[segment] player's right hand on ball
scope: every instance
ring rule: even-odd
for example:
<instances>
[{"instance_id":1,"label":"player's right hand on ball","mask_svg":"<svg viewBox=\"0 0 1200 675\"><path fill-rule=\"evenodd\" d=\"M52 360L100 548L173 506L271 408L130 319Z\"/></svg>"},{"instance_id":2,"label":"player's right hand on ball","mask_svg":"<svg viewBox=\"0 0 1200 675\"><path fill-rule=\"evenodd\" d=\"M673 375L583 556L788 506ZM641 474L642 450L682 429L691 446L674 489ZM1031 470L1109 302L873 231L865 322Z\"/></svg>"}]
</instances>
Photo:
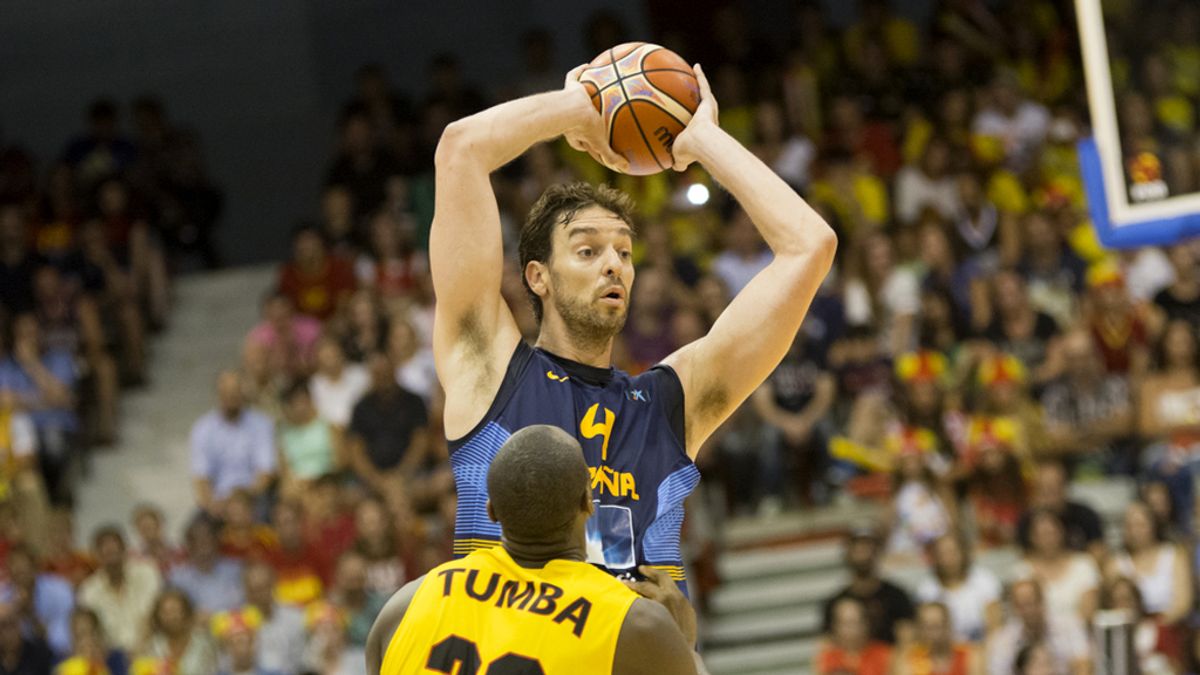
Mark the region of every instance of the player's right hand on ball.
<instances>
[{"instance_id":1,"label":"player's right hand on ball","mask_svg":"<svg viewBox=\"0 0 1200 675\"><path fill-rule=\"evenodd\" d=\"M624 580L625 585L646 598L662 604L669 612L690 645L694 647L697 640L697 621L694 609L690 603L667 573L647 565L640 565L637 570L647 579L642 581L634 581Z\"/></svg>"},{"instance_id":2,"label":"player's right hand on ball","mask_svg":"<svg viewBox=\"0 0 1200 675\"><path fill-rule=\"evenodd\" d=\"M576 150L588 153L597 161L611 170L623 172L629 168L629 163L625 158L613 151L608 142L606 129L603 117L592 104L587 91L579 80L579 76L589 64L582 64L569 72L565 79L564 90L574 92L586 102L587 109L591 114L581 114L581 121L579 125L567 131L564 135L569 145Z\"/></svg>"}]
</instances>

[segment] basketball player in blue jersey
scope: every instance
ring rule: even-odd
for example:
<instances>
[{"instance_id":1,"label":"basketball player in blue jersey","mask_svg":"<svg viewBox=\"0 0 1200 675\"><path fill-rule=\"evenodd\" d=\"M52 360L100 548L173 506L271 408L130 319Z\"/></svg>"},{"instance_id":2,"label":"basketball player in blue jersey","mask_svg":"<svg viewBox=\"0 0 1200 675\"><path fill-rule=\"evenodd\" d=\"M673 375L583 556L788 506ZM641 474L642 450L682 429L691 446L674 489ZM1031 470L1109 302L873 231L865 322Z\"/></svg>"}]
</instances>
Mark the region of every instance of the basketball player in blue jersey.
<instances>
[{"instance_id":1,"label":"basketball player in blue jersey","mask_svg":"<svg viewBox=\"0 0 1200 675\"><path fill-rule=\"evenodd\" d=\"M506 439L517 430L536 423L556 426L575 436L582 445L597 509L587 527L589 560L616 573L649 563L684 585L680 538L684 500L700 479L693 461L706 439L764 380L786 354L815 293L832 264L837 238L820 216L763 163L717 125L717 104L700 67L695 68L703 98L692 120L673 142L674 170L681 171L697 161L738 200L774 253L774 260L735 297L705 337L683 347L636 378L611 367L612 341L624 324L635 273L632 263L633 215L629 198L611 188L580 183L551 186L533 207L520 233L519 254L526 288L540 327L535 345L527 346L501 293L503 255L499 212L489 175L537 143L565 135L571 145L617 171L628 166L607 144L604 122L572 70L563 89L506 102L447 126L436 151L436 199L430 251L436 306L433 344L437 370L446 394L445 425L458 492L455 556L498 544L501 530L486 514L488 465Z\"/></svg>"}]
</instances>

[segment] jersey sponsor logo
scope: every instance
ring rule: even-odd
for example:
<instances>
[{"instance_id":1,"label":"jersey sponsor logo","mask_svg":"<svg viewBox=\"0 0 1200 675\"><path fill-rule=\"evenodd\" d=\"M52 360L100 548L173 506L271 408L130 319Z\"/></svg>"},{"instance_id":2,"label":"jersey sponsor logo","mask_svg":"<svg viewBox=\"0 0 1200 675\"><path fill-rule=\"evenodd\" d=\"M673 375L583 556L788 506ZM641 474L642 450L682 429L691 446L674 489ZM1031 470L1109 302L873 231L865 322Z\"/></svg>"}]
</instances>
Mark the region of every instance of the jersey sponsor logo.
<instances>
[{"instance_id":1,"label":"jersey sponsor logo","mask_svg":"<svg viewBox=\"0 0 1200 675\"><path fill-rule=\"evenodd\" d=\"M443 597L461 594L482 604L488 604L501 609L514 609L550 618L553 623L560 624L568 623L572 625L571 632L577 637L582 637L593 604L582 595L569 603L564 602L565 589L551 583L505 579L497 572L492 572L486 581L480 581L481 571L476 569L448 568L437 573L443 579ZM456 577L464 572L464 576L456 581Z\"/></svg>"},{"instance_id":2,"label":"jersey sponsor logo","mask_svg":"<svg viewBox=\"0 0 1200 675\"><path fill-rule=\"evenodd\" d=\"M649 402L649 394L644 390L635 389L626 391L626 398L633 402Z\"/></svg>"},{"instance_id":3,"label":"jersey sponsor logo","mask_svg":"<svg viewBox=\"0 0 1200 675\"><path fill-rule=\"evenodd\" d=\"M606 466L588 467L591 480L591 488L599 494L608 494L615 497L629 497L636 501L641 499L636 490L636 482L633 473L616 471Z\"/></svg>"},{"instance_id":4,"label":"jersey sponsor logo","mask_svg":"<svg viewBox=\"0 0 1200 675\"><path fill-rule=\"evenodd\" d=\"M569 376L567 375L560 376L555 373L551 370L547 370L546 373L546 377L551 380L561 382L565 382L569 380Z\"/></svg>"},{"instance_id":5,"label":"jersey sponsor logo","mask_svg":"<svg viewBox=\"0 0 1200 675\"><path fill-rule=\"evenodd\" d=\"M587 411L580 423L580 434L588 440L599 436L603 437L601 460L607 461L607 450L616 418L615 412L607 408L603 408L604 416L603 422L597 421L600 403L594 403Z\"/></svg>"}]
</instances>

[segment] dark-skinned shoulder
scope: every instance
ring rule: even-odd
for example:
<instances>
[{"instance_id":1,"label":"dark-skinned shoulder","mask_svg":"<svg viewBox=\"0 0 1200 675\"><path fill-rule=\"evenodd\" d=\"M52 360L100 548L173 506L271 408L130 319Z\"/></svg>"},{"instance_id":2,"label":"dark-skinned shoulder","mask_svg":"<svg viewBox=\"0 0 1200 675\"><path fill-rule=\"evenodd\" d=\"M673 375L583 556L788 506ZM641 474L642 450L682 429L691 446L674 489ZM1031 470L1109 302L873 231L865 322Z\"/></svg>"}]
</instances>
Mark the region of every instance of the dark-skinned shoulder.
<instances>
[{"instance_id":1,"label":"dark-skinned shoulder","mask_svg":"<svg viewBox=\"0 0 1200 675\"><path fill-rule=\"evenodd\" d=\"M377 617L369 633L365 648L365 655L368 675L379 675L384 657L392 638L404 617L424 577L423 576L408 583L395 593L384 606Z\"/></svg>"},{"instance_id":2,"label":"dark-skinned shoulder","mask_svg":"<svg viewBox=\"0 0 1200 675\"><path fill-rule=\"evenodd\" d=\"M619 634L613 665L613 675L697 675L696 655L665 607L658 603L644 598L639 598L634 601L626 615Z\"/></svg>"}]
</instances>

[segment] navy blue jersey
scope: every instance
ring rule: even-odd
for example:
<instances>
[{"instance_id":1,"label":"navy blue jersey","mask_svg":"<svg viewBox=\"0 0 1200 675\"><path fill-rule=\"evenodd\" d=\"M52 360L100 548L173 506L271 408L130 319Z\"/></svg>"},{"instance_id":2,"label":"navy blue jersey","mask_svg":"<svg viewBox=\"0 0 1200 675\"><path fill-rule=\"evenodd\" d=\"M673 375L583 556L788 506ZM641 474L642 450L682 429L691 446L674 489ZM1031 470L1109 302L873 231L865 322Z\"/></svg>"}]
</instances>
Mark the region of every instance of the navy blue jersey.
<instances>
[{"instance_id":1,"label":"navy blue jersey","mask_svg":"<svg viewBox=\"0 0 1200 675\"><path fill-rule=\"evenodd\" d=\"M454 553L456 558L499 542L500 527L488 519L485 506L488 497L486 479L489 464L512 433L529 425L544 424L560 427L580 440L589 470L596 510L587 527L589 561L616 573L647 563L665 571L682 586L685 579L680 548L680 531L684 515L683 502L699 481L699 471L687 455L684 442L683 390L675 371L661 364L635 377L613 368L598 368L571 361L521 342L512 356L499 391L481 422L462 439L450 442L450 457L458 492Z\"/></svg>"}]
</instances>

